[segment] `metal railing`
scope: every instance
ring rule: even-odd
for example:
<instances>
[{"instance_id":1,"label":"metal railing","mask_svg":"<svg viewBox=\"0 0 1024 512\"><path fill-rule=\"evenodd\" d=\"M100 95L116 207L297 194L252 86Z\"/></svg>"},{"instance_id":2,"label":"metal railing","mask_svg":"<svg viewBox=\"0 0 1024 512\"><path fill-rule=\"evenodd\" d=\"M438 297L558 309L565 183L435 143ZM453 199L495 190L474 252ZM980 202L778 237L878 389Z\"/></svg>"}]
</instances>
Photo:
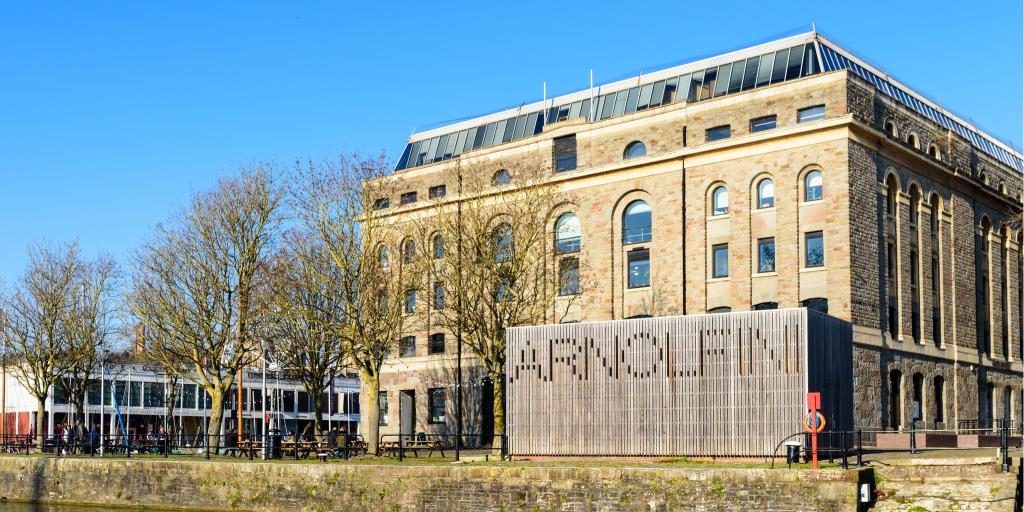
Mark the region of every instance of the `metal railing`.
<instances>
[{"instance_id":1,"label":"metal railing","mask_svg":"<svg viewBox=\"0 0 1024 512\"><path fill-rule=\"evenodd\" d=\"M850 459L855 459L858 467L864 465L865 455L873 454L905 452L916 455L922 448L918 447L918 436L926 434L971 435L998 436L999 462L1004 472L1008 471L1011 465L1010 448L1015 435L1017 448L1024 446L1024 425L1001 419L995 420L961 420L959 429L915 429L916 423L911 423L911 428L900 431L877 429L863 429L847 431L826 431L818 434L818 450L819 460L827 460L833 464L838 457L843 468L848 469L850 465ZM905 434L909 436L908 447L879 447L876 440L875 446L865 446L865 439L875 437L879 434ZM773 468L780 448L790 439L803 437L799 449L805 461L811 460L811 433L799 432L790 435L780 441L771 455L771 464ZM950 451L972 449L978 447L959 447L954 445L948 447L926 446L927 450L946 450Z\"/></svg>"}]
</instances>

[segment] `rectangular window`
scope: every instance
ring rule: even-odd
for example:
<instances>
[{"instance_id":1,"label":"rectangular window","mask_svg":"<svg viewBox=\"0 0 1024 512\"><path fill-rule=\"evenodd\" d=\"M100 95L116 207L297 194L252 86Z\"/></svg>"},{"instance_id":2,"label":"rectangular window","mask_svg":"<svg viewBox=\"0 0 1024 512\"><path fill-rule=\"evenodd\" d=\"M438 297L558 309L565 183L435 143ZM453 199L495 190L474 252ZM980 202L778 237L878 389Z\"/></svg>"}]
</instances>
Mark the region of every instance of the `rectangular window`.
<instances>
[{"instance_id":1,"label":"rectangular window","mask_svg":"<svg viewBox=\"0 0 1024 512\"><path fill-rule=\"evenodd\" d=\"M576 169L576 157L577 155L576 134L566 136L553 139L552 156L555 163L555 173L571 171Z\"/></svg>"},{"instance_id":2,"label":"rectangular window","mask_svg":"<svg viewBox=\"0 0 1024 512\"><path fill-rule=\"evenodd\" d=\"M405 295L404 312L408 314L411 314L415 312L416 302L416 290L407 290Z\"/></svg>"},{"instance_id":3,"label":"rectangular window","mask_svg":"<svg viewBox=\"0 0 1024 512\"><path fill-rule=\"evenodd\" d=\"M728 259L729 255L728 250L728 244L717 244L712 247L712 278L721 278L728 277L729 273L729 263Z\"/></svg>"},{"instance_id":4,"label":"rectangular window","mask_svg":"<svg viewBox=\"0 0 1024 512\"><path fill-rule=\"evenodd\" d=\"M729 125L724 125L712 128L711 128L706 131L706 140L709 142L717 140L726 139L730 137L731 133L731 129Z\"/></svg>"},{"instance_id":5,"label":"rectangular window","mask_svg":"<svg viewBox=\"0 0 1024 512\"><path fill-rule=\"evenodd\" d=\"M560 295L574 295L580 293L579 272L579 260L575 257L564 257L559 262L560 289L559 292Z\"/></svg>"},{"instance_id":6,"label":"rectangular window","mask_svg":"<svg viewBox=\"0 0 1024 512\"><path fill-rule=\"evenodd\" d=\"M285 390L282 395L282 408L284 412L295 412L296 401L295 398L295 391L291 390Z\"/></svg>"},{"instance_id":7,"label":"rectangular window","mask_svg":"<svg viewBox=\"0 0 1024 512\"><path fill-rule=\"evenodd\" d=\"M380 198L376 200L374 204L374 208L378 210L385 209L389 207L389 199L385 198Z\"/></svg>"},{"instance_id":8,"label":"rectangular window","mask_svg":"<svg viewBox=\"0 0 1024 512\"><path fill-rule=\"evenodd\" d=\"M800 123L821 120L825 118L825 105L819 105L798 110L798 115L797 122Z\"/></svg>"},{"instance_id":9,"label":"rectangular window","mask_svg":"<svg viewBox=\"0 0 1024 512\"><path fill-rule=\"evenodd\" d=\"M444 423L446 418L446 390L443 388L430 388L428 391L428 396L430 423L436 424L439 423Z\"/></svg>"},{"instance_id":10,"label":"rectangular window","mask_svg":"<svg viewBox=\"0 0 1024 512\"><path fill-rule=\"evenodd\" d=\"M164 407L164 388L162 383L145 382L144 384L143 407Z\"/></svg>"},{"instance_id":11,"label":"rectangular window","mask_svg":"<svg viewBox=\"0 0 1024 512\"><path fill-rule=\"evenodd\" d=\"M439 282L435 282L433 285L433 309L438 310L443 309L444 305L445 297L445 291L443 285Z\"/></svg>"},{"instance_id":12,"label":"rectangular window","mask_svg":"<svg viewBox=\"0 0 1024 512\"><path fill-rule=\"evenodd\" d=\"M758 240L758 273L766 273L775 272L775 241L773 236L768 238L763 238Z\"/></svg>"},{"instance_id":13,"label":"rectangular window","mask_svg":"<svg viewBox=\"0 0 1024 512\"><path fill-rule=\"evenodd\" d=\"M309 394L305 391L299 391L297 400L298 410L299 413L306 413L311 412L310 401Z\"/></svg>"},{"instance_id":14,"label":"rectangular window","mask_svg":"<svg viewBox=\"0 0 1024 512\"><path fill-rule=\"evenodd\" d=\"M380 391L378 397L379 414L379 418L378 425L383 426L388 425L388 406L387 391Z\"/></svg>"},{"instance_id":15,"label":"rectangular window","mask_svg":"<svg viewBox=\"0 0 1024 512\"><path fill-rule=\"evenodd\" d=\"M131 407L138 407L141 405L142 397L142 382L132 381L129 386L127 401Z\"/></svg>"},{"instance_id":16,"label":"rectangular window","mask_svg":"<svg viewBox=\"0 0 1024 512\"><path fill-rule=\"evenodd\" d=\"M775 115L770 115L751 120L750 125L750 132L757 132L764 131L776 128L777 124Z\"/></svg>"},{"instance_id":17,"label":"rectangular window","mask_svg":"<svg viewBox=\"0 0 1024 512\"><path fill-rule=\"evenodd\" d=\"M400 339L400 357L416 357L416 340L415 336L405 336Z\"/></svg>"},{"instance_id":18,"label":"rectangular window","mask_svg":"<svg viewBox=\"0 0 1024 512\"><path fill-rule=\"evenodd\" d=\"M824 266L824 257L823 234L820 230L813 232L809 232L805 234L805 266L809 268L814 267L819 267Z\"/></svg>"},{"instance_id":19,"label":"rectangular window","mask_svg":"<svg viewBox=\"0 0 1024 512\"><path fill-rule=\"evenodd\" d=\"M434 333L429 336L428 341L428 354L443 354L445 351L445 333Z\"/></svg>"},{"instance_id":20,"label":"rectangular window","mask_svg":"<svg viewBox=\"0 0 1024 512\"><path fill-rule=\"evenodd\" d=\"M446 196L446 185L438 185L429 188L428 193L428 197L431 199L441 198Z\"/></svg>"},{"instance_id":21,"label":"rectangular window","mask_svg":"<svg viewBox=\"0 0 1024 512\"><path fill-rule=\"evenodd\" d=\"M407 192L400 195L400 204L404 205L413 203L417 201L417 193L415 191Z\"/></svg>"},{"instance_id":22,"label":"rectangular window","mask_svg":"<svg viewBox=\"0 0 1024 512\"><path fill-rule=\"evenodd\" d=\"M627 255L628 269L628 288L638 288L650 286L650 263L649 250L645 249L630 250Z\"/></svg>"}]
</instances>

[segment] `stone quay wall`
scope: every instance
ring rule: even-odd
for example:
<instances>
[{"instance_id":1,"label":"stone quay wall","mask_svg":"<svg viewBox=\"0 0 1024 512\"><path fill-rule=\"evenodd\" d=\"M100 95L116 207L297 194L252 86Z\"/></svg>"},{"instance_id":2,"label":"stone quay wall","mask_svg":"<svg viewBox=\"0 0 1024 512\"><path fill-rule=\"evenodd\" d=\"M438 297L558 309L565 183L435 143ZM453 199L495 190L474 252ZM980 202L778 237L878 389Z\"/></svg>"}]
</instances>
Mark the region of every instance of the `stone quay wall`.
<instances>
[{"instance_id":1,"label":"stone quay wall","mask_svg":"<svg viewBox=\"0 0 1024 512\"><path fill-rule=\"evenodd\" d=\"M235 510L258 511L303 510L396 511L514 511L708 510L731 511L774 510L778 511L855 510L856 471L725 468L651 468L601 467L357 465L353 464L208 462L204 461L84 459L0 456L0 495L11 501L196 510Z\"/></svg>"}]
</instances>

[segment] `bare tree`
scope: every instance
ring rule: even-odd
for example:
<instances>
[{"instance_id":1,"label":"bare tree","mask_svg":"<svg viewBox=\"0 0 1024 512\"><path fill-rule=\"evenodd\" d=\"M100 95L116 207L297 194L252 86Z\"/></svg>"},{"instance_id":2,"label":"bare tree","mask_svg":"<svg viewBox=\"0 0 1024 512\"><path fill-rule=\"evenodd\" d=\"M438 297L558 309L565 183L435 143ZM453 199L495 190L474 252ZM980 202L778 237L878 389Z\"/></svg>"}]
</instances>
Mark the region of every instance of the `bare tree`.
<instances>
[{"instance_id":1,"label":"bare tree","mask_svg":"<svg viewBox=\"0 0 1024 512\"><path fill-rule=\"evenodd\" d=\"M434 301L443 301L443 307L436 308L432 321L457 336L479 360L493 384L494 436L492 446L499 447L504 424L504 397L503 380L506 354L505 329L510 327L562 321L589 289L585 264L576 256L557 257L553 242L553 214L567 198L548 182L548 170L524 166L499 168L490 163L454 165L446 182L458 184L455 197L437 206L431 214L409 220L422 240L432 251L431 258L420 258ZM434 244L444 244L437 251Z\"/></svg>"},{"instance_id":2,"label":"bare tree","mask_svg":"<svg viewBox=\"0 0 1024 512\"><path fill-rule=\"evenodd\" d=\"M36 444L42 448L45 422L45 402L54 384L67 374L76 356L69 338L68 319L74 307L75 285L83 268L76 242L65 245L50 246L40 245L30 248L28 268L20 278L15 290L7 294L3 303L4 320L3 329L4 355L8 360L8 369L37 401L37 411L35 424Z\"/></svg>"},{"instance_id":3,"label":"bare tree","mask_svg":"<svg viewBox=\"0 0 1024 512\"><path fill-rule=\"evenodd\" d=\"M373 157L354 154L341 156L337 161L311 162L304 166L296 166L293 197L298 215L306 227L321 238L325 252L334 266L335 287L341 292L341 321L332 328L341 341L347 364L357 369L367 391L366 415L370 451L376 451L379 435L379 409L380 375L385 359L393 353L405 319L402 310L403 289L399 278L400 266L392 264L380 250L390 239L391 231L378 202L392 196L395 184L387 175L389 165L383 156Z\"/></svg>"},{"instance_id":4,"label":"bare tree","mask_svg":"<svg viewBox=\"0 0 1024 512\"><path fill-rule=\"evenodd\" d=\"M277 359L302 385L313 401L317 435L323 434L321 420L328 404L322 403L325 384L338 370L344 356L339 329L344 323L342 294L338 286L342 276L327 253L322 240L295 231L289 235L286 248L279 253L275 261L272 283L274 291L273 314L269 329L269 333Z\"/></svg>"},{"instance_id":5,"label":"bare tree","mask_svg":"<svg viewBox=\"0 0 1024 512\"><path fill-rule=\"evenodd\" d=\"M166 224L158 227L151 239L134 255L134 272L128 302L135 321L145 329L143 345L146 356L159 363L165 370L202 387L212 400L208 442L219 437L225 398L239 371L252 360L257 336L264 331L269 313L268 262L276 246L281 219L281 192L271 174L272 165L259 164L234 176L222 179L212 191L194 195L190 205Z\"/></svg>"},{"instance_id":6,"label":"bare tree","mask_svg":"<svg viewBox=\"0 0 1024 512\"><path fill-rule=\"evenodd\" d=\"M86 395L99 379L98 375L104 353L110 349L118 328L115 321L118 307L115 301L118 292L119 272L114 260L103 255L95 261L82 264L71 289L71 303L64 326L68 343L67 348L70 357L68 370L59 384L68 395L69 402L74 408L76 417L85 418L84 403Z\"/></svg>"}]
</instances>

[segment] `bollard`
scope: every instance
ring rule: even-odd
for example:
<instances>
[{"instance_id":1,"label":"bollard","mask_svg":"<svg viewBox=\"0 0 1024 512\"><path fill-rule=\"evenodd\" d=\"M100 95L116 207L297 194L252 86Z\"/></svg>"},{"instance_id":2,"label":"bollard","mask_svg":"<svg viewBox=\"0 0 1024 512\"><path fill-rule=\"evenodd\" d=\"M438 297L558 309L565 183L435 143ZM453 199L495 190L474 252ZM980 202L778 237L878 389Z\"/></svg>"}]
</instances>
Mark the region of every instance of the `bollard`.
<instances>
[{"instance_id":1,"label":"bollard","mask_svg":"<svg viewBox=\"0 0 1024 512\"><path fill-rule=\"evenodd\" d=\"M295 436L295 445L293 453L295 461L299 459L299 455L298 454L300 445L299 444L299 436L298 432L296 432L294 438Z\"/></svg>"},{"instance_id":2,"label":"bollard","mask_svg":"<svg viewBox=\"0 0 1024 512\"><path fill-rule=\"evenodd\" d=\"M399 434L399 450L398 459L400 462L404 460L404 450L403 435Z\"/></svg>"}]
</instances>

